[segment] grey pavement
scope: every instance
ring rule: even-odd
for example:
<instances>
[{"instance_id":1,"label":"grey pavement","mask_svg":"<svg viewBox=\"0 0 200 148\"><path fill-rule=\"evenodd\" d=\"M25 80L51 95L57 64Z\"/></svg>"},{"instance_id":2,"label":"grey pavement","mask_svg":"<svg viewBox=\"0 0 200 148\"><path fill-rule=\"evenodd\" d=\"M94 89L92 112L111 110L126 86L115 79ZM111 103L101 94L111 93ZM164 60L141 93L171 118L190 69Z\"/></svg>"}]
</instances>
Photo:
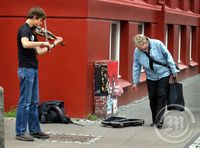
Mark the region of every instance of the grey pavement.
<instances>
[{"instance_id":1,"label":"grey pavement","mask_svg":"<svg viewBox=\"0 0 200 148\"><path fill-rule=\"evenodd\" d=\"M4 120L3 116L4 112L4 104L3 93L3 89L4 88L0 87L0 148L4 146Z\"/></svg>"},{"instance_id":2,"label":"grey pavement","mask_svg":"<svg viewBox=\"0 0 200 148\"><path fill-rule=\"evenodd\" d=\"M28 142L20 141L15 139L15 119L4 119L5 137L5 148L72 148L139 148L184 148L188 147L193 148L199 147L196 145L200 145L200 123L200 100L200 74L182 81L184 89L184 94L186 105L186 111L182 112L171 112L167 111L165 115L165 119L170 119L170 117L175 117L176 125L172 124L169 128L168 120L165 124L164 128L159 130L156 128L149 126L151 122L151 114L147 97L142 98L133 102L129 104L118 108L117 116L125 117L130 118L137 118L144 119L146 123L142 126L134 127L119 128L105 127L101 125L101 120L93 122L85 120L73 121L84 125L86 126L79 126L71 124L41 124L42 129L46 132L48 132L54 135L58 135L59 139L43 140L36 140L33 142ZM64 139L68 136L69 140L71 135L72 138L80 136L77 141L83 140L82 143L66 141ZM90 140L85 140L88 138Z\"/></svg>"}]
</instances>

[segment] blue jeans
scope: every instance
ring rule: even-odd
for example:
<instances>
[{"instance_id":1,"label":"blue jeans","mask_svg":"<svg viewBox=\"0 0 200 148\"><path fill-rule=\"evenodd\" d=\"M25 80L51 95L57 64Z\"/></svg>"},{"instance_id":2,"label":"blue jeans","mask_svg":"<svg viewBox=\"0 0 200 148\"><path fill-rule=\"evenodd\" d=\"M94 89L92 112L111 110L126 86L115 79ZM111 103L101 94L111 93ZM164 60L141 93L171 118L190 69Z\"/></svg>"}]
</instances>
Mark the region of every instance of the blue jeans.
<instances>
[{"instance_id":1,"label":"blue jeans","mask_svg":"<svg viewBox=\"0 0 200 148\"><path fill-rule=\"evenodd\" d=\"M40 132L41 131L39 123L38 110L39 95L38 94L38 71L37 69L25 68L18 68L18 75L20 82L20 96L17 110L16 123L16 135L21 135L26 133L27 131L27 127L28 125L29 132L32 133Z\"/></svg>"}]
</instances>

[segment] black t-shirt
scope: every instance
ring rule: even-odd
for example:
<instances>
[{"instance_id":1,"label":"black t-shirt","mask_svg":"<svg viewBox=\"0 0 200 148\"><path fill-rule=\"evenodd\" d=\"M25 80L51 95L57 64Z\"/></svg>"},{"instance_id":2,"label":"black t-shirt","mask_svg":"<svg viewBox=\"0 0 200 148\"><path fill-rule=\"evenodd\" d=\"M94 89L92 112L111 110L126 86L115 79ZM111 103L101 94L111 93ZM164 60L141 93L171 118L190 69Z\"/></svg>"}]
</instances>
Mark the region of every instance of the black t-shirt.
<instances>
[{"instance_id":1,"label":"black t-shirt","mask_svg":"<svg viewBox=\"0 0 200 148\"><path fill-rule=\"evenodd\" d=\"M36 35L33 34L32 29L26 22L25 24L21 26L18 32L17 40L18 46L18 57L19 67L22 68L22 67L29 68L38 69L38 63L36 49L34 48L24 48L22 45L21 39L22 37L26 37L30 40L28 41L37 41L37 39Z\"/></svg>"}]
</instances>

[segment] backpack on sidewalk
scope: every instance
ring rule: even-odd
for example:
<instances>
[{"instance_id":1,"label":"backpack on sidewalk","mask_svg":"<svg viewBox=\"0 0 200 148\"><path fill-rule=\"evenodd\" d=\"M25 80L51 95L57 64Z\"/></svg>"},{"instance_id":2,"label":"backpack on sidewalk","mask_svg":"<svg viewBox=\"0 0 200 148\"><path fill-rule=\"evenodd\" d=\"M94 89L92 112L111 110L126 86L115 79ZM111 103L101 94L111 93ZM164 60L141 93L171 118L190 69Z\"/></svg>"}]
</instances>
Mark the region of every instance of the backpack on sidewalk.
<instances>
[{"instance_id":1,"label":"backpack on sidewalk","mask_svg":"<svg viewBox=\"0 0 200 148\"><path fill-rule=\"evenodd\" d=\"M66 124L73 123L70 118L65 115L64 108L64 102L59 100L52 100L54 101L49 101L41 103L38 107L39 121L44 124L47 123L62 123Z\"/></svg>"}]
</instances>

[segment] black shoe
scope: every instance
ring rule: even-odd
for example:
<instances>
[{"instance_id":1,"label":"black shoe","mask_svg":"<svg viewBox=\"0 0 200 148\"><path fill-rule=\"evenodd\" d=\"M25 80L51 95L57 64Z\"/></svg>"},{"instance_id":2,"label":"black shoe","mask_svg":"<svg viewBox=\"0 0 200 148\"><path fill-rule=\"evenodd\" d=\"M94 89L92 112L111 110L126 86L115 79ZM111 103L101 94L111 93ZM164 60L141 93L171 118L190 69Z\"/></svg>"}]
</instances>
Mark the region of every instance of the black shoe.
<instances>
[{"instance_id":1,"label":"black shoe","mask_svg":"<svg viewBox=\"0 0 200 148\"><path fill-rule=\"evenodd\" d=\"M163 124L159 123L156 124L156 125L158 129L161 129L163 126Z\"/></svg>"},{"instance_id":2,"label":"black shoe","mask_svg":"<svg viewBox=\"0 0 200 148\"><path fill-rule=\"evenodd\" d=\"M164 124L164 120L159 123L163 125Z\"/></svg>"},{"instance_id":3,"label":"black shoe","mask_svg":"<svg viewBox=\"0 0 200 148\"><path fill-rule=\"evenodd\" d=\"M43 132L39 132L35 133L31 133L31 135L35 138L41 139L45 139L49 138L49 134L47 134Z\"/></svg>"},{"instance_id":4,"label":"black shoe","mask_svg":"<svg viewBox=\"0 0 200 148\"><path fill-rule=\"evenodd\" d=\"M155 123L151 123L150 126L155 126L156 124Z\"/></svg>"},{"instance_id":5,"label":"black shoe","mask_svg":"<svg viewBox=\"0 0 200 148\"><path fill-rule=\"evenodd\" d=\"M18 140L27 141L34 141L34 140L33 136L32 136L28 134L24 134L20 135L16 135L16 139Z\"/></svg>"}]
</instances>

